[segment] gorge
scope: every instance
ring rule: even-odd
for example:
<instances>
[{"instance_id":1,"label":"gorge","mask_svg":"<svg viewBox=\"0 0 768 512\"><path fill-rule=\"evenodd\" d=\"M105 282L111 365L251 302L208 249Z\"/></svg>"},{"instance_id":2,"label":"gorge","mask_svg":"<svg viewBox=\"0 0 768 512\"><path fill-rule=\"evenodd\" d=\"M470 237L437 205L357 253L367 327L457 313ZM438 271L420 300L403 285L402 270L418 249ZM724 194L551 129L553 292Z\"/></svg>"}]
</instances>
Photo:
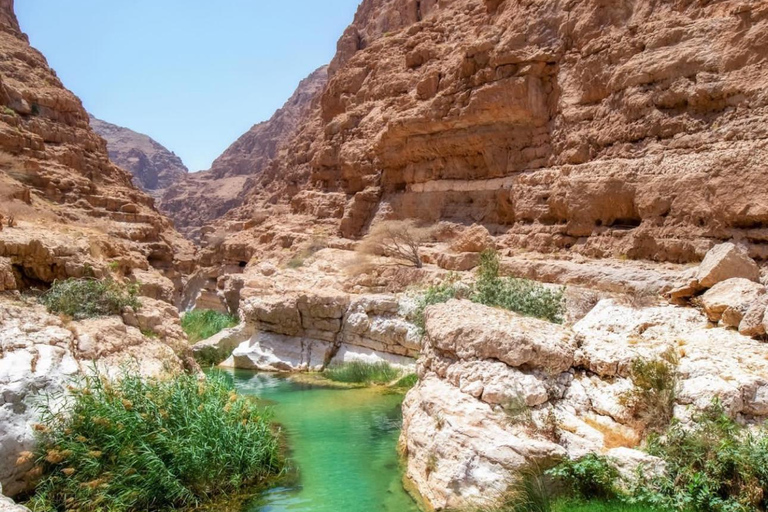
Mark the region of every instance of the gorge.
<instances>
[{"instance_id":1,"label":"gorge","mask_svg":"<svg viewBox=\"0 0 768 512\"><path fill-rule=\"evenodd\" d=\"M61 393L90 368L113 380L130 363L147 379L193 374L213 363L234 375L234 392L275 401L275 421L287 430L288 459L294 450L301 483L265 493L253 510L413 510L516 509L510 504L533 467L539 483L593 456L611 467L610 499L661 510L767 510L768 483L754 467L725 483L692 462L689 476L663 441L696 435L714 409L739 446L765 435L761 426L768 418L768 300L766 274L768 227L768 4L760 0L664 1L363 0L329 64L310 73L275 116L250 128L205 171L191 174L176 155L145 135L92 118L21 32L11 0L0 0L0 479L2 494L24 501L33 492L46 458L26 456L38 446L36 399ZM49 298L63 282L112 283L132 298L107 314L84 317L51 309ZM321 375L352 364L387 366L400 376L418 375L404 398L385 384L334 391ZM214 311L238 323L193 345L180 320L191 311ZM418 249L416 266L372 239L383 228ZM341 490L330 469L359 474L355 484Z\"/></svg>"}]
</instances>

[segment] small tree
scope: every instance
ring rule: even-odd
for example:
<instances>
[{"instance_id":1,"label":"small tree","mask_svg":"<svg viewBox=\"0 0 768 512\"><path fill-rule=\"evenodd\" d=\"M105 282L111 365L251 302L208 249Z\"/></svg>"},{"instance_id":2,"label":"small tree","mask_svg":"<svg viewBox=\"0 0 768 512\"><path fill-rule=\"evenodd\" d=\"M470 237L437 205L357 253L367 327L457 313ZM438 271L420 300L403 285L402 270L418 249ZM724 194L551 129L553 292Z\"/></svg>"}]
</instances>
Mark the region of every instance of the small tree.
<instances>
[{"instance_id":1,"label":"small tree","mask_svg":"<svg viewBox=\"0 0 768 512\"><path fill-rule=\"evenodd\" d=\"M360 253L391 257L407 261L420 269L423 265L420 253L420 246L431 237L431 229L418 227L413 221L388 221L382 222L373 227L359 246Z\"/></svg>"}]
</instances>

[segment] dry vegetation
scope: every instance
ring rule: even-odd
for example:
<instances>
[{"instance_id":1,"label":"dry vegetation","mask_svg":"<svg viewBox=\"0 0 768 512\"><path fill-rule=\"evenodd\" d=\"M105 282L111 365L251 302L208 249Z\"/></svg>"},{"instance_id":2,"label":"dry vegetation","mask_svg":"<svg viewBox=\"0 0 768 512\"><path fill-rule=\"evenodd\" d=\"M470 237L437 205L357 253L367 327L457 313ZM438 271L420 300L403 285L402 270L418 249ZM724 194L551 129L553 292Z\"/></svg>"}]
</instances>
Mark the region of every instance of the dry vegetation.
<instances>
[{"instance_id":1,"label":"dry vegetation","mask_svg":"<svg viewBox=\"0 0 768 512\"><path fill-rule=\"evenodd\" d=\"M357 248L363 254L389 257L405 261L418 268L423 267L420 251L420 247L431 238L432 229L418 226L412 221L386 221L375 225Z\"/></svg>"}]
</instances>

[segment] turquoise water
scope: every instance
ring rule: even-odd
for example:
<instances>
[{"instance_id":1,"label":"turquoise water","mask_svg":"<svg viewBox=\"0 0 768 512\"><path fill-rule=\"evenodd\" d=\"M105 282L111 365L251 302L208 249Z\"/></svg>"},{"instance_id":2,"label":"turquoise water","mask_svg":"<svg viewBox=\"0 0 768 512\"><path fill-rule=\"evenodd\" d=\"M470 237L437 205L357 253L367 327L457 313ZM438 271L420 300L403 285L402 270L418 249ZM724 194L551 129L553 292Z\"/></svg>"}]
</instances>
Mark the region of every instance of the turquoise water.
<instances>
[{"instance_id":1,"label":"turquoise water","mask_svg":"<svg viewBox=\"0 0 768 512\"><path fill-rule=\"evenodd\" d=\"M298 472L298 479L292 486L272 489L243 512L418 512L418 507L402 487L402 475L396 449L401 423L401 395L384 393L374 389L330 389L297 383L288 379L245 371L235 371L234 376L238 391L272 403L275 420L283 426L290 448L289 463Z\"/></svg>"}]
</instances>

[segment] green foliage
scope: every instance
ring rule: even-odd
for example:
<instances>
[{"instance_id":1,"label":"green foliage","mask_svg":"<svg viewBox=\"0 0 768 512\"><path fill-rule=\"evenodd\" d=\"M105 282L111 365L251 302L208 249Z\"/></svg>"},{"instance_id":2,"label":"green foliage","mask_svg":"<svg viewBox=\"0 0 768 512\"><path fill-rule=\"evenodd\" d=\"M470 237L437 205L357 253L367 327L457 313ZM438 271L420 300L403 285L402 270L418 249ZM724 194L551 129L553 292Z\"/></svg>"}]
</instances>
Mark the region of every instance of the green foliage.
<instances>
[{"instance_id":1,"label":"green foliage","mask_svg":"<svg viewBox=\"0 0 768 512\"><path fill-rule=\"evenodd\" d=\"M532 467L522 471L519 477L513 484L509 490L509 496L505 502L503 512L551 512L553 507L551 491L544 480L542 473L538 468Z\"/></svg>"},{"instance_id":2,"label":"green foliage","mask_svg":"<svg viewBox=\"0 0 768 512\"><path fill-rule=\"evenodd\" d=\"M239 321L238 317L215 311L207 310L194 310L185 314L181 320L181 324L191 343L196 343L211 337L225 329L238 325Z\"/></svg>"},{"instance_id":3,"label":"green foliage","mask_svg":"<svg viewBox=\"0 0 768 512\"><path fill-rule=\"evenodd\" d=\"M419 329L422 334L425 332L425 319L424 315L425 311L428 306L447 302L452 299L461 297L460 289L454 279L450 279L445 282L437 285L430 286L425 292L416 299L416 308L411 312L410 319Z\"/></svg>"},{"instance_id":4,"label":"green foliage","mask_svg":"<svg viewBox=\"0 0 768 512\"><path fill-rule=\"evenodd\" d=\"M560 481L572 492L574 497L587 500L596 499L603 500L612 499L618 496L617 483L620 477L618 470L610 463L608 458L591 453L577 460L566 460L546 473Z\"/></svg>"},{"instance_id":5,"label":"green foliage","mask_svg":"<svg viewBox=\"0 0 768 512\"><path fill-rule=\"evenodd\" d=\"M620 402L632 412L633 416L641 422L649 432L659 432L668 426L673 416L673 411L678 389L678 379L676 369L678 361L675 352L668 352L664 357L656 360L646 360L638 359L632 362L631 377L633 384L633 389L623 394L620 398Z\"/></svg>"},{"instance_id":6,"label":"green foliage","mask_svg":"<svg viewBox=\"0 0 768 512\"><path fill-rule=\"evenodd\" d=\"M282 471L277 437L271 426L269 413L249 400L236 394L224 375L213 374L203 381L192 375L182 375L169 380L144 380L138 375L126 373L115 382L92 374L77 380L67 397L50 396L40 406L42 424L36 427L40 438L35 457L36 469L42 476L28 506L35 512L78 510L120 512L161 510L199 505L221 494L232 493L245 486L260 483ZM65 405L64 412L60 412L62 398Z\"/></svg>"},{"instance_id":7,"label":"green foliage","mask_svg":"<svg viewBox=\"0 0 768 512\"><path fill-rule=\"evenodd\" d=\"M12 109L7 106L2 106L2 112L7 115L16 117L15 116L17 115L15 110Z\"/></svg>"},{"instance_id":8,"label":"green foliage","mask_svg":"<svg viewBox=\"0 0 768 512\"><path fill-rule=\"evenodd\" d=\"M498 253L492 250L485 250L481 256L481 264L478 271L478 277L471 300L489 306L498 307L519 313L523 315L543 319L555 323L563 323L565 310L565 288L551 289L531 280L499 277L499 262Z\"/></svg>"},{"instance_id":9,"label":"green foliage","mask_svg":"<svg viewBox=\"0 0 768 512\"><path fill-rule=\"evenodd\" d=\"M150 329L141 329L141 332L144 337L151 339L156 339L160 336L154 330Z\"/></svg>"},{"instance_id":10,"label":"green foliage","mask_svg":"<svg viewBox=\"0 0 768 512\"><path fill-rule=\"evenodd\" d=\"M111 279L92 279L70 279L63 281L55 281L49 290L40 297L40 302L46 306L49 312L66 315L78 320L103 316L119 315L125 307L139 308L140 304L137 298L138 286L134 284L130 285L125 285Z\"/></svg>"},{"instance_id":11,"label":"green foliage","mask_svg":"<svg viewBox=\"0 0 768 512\"><path fill-rule=\"evenodd\" d=\"M654 509L642 504L630 504L617 500L607 500L603 501L597 500L586 501L582 500L564 499L559 499L553 504L552 511L555 512L651 512L656 511L661 512L661 509Z\"/></svg>"},{"instance_id":12,"label":"green foliage","mask_svg":"<svg viewBox=\"0 0 768 512\"><path fill-rule=\"evenodd\" d=\"M386 384L390 383L401 376L401 371L393 367L389 364L383 361L375 363L369 363L361 361L353 361L348 363L334 364L325 369L323 373L325 377L332 381L348 383L371 384Z\"/></svg>"},{"instance_id":13,"label":"green foliage","mask_svg":"<svg viewBox=\"0 0 768 512\"><path fill-rule=\"evenodd\" d=\"M394 388L398 388L402 389L407 390L415 386L418 382L418 375L414 373L409 373L398 380L393 386Z\"/></svg>"},{"instance_id":14,"label":"green foliage","mask_svg":"<svg viewBox=\"0 0 768 512\"><path fill-rule=\"evenodd\" d=\"M633 491L632 501L645 504L670 508L725 512L743 512L755 510L765 510L768 506L768 432L763 428L751 432L728 417L720 404L716 402L707 410L695 416L692 428L673 423L664 436L652 436L648 449L649 453L666 460L666 474L641 481Z\"/></svg>"},{"instance_id":15,"label":"green foliage","mask_svg":"<svg viewBox=\"0 0 768 512\"><path fill-rule=\"evenodd\" d=\"M481 263L478 269L476 283L471 287L457 283L457 277L451 276L446 282L429 287L417 300L417 304L409 318L423 334L425 327L424 312L428 306L446 302L455 298L468 298L474 302L493 307L497 307L556 323L562 323L564 319L565 303L564 288L551 289L531 280L503 277L499 276L500 268L498 254L491 249L481 253Z\"/></svg>"}]
</instances>

